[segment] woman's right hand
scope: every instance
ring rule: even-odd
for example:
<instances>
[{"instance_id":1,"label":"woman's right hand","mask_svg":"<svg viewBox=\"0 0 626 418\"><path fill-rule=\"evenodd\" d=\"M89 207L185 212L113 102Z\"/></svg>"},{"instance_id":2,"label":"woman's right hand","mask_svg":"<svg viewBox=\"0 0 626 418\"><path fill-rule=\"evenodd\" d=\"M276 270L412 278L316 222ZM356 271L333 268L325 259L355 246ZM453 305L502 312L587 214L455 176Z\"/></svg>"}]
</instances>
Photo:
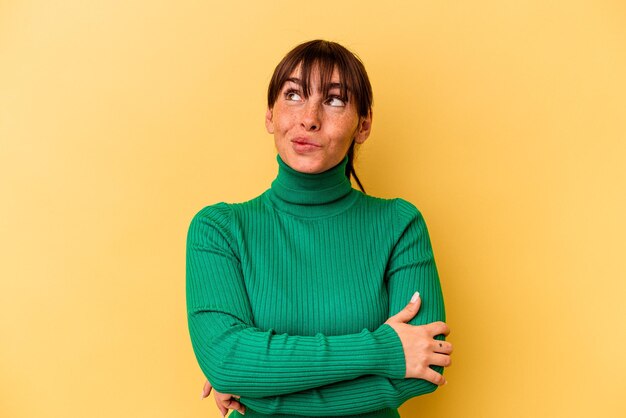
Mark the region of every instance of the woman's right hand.
<instances>
[{"instance_id":1,"label":"woman's right hand","mask_svg":"<svg viewBox=\"0 0 626 418\"><path fill-rule=\"evenodd\" d=\"M417 291L407 306L398 313L388 319L385 323L392 327L401 339L406 362L406 373L405 378L420 378L441 386L447 382L442 374L438 373L428 366L433 365L447 367L451 364L452 343L434 339L435 335L443 334L447 336L450 331L448 326L443 322L435 322L424 325L413 325L407 324L418 312L421 304L421 300Z\"/></svg>"}]
</instances>

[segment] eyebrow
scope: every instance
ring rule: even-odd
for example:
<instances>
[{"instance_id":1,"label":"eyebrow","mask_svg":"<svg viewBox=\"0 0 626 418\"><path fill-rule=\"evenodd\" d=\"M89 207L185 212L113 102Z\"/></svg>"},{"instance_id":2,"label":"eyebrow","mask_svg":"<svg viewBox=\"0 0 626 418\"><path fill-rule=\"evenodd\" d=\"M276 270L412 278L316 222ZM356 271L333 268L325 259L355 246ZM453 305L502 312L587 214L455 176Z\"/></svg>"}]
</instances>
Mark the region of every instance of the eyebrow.
<instances>
[{"instance_id":1,"label":"eyebrow","mask_svg":"<svg viewBox=\"0 0 626 418\"><path fill-rule=\"evenodd\" d=\"M297 84L301 86L302 84L302 80L296 77L291 77L284 80L287 82L291 82ZM328 90L335 89L341 89L343 85L342 83L329 83L328 86Z\"/></svg>"},{"instance_id":2,"label":"eyebrow","mask_svg":"<svg viewBox=\"0 0 626 418\"><path fill-rule=\"evenodd\" d=\"M299 78L291 77L285 80L286 82L290 82L301 85L302 83L300 79Z\"/></svg>"}]
</instances>

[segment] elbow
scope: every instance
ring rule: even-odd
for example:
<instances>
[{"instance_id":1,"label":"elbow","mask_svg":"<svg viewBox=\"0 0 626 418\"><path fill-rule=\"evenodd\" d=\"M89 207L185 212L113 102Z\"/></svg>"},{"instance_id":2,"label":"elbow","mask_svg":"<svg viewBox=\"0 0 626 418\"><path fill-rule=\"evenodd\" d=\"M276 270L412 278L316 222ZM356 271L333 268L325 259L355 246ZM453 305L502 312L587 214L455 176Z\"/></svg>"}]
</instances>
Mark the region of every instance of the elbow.
<instances>
[{"instance_id":1,"label":"elbow","mask_svg":"<svg viewBox=\"0 0 626 418\"><path fill-rule=\"evenodd\" d=\"M244 389L242 383L244 383L238 374L229 372L227 368L223 367L221 361L215 359L210 356L205 356L203 357L198 357L198 363L203 373L213 388L217 392L230 394L239 396L243 395L242 390Z\"/></svg>"},{"instance_id":2,"label":"elbow","mask_svg":"<svg viewBox=\"0 0 626 418\"><path fill-rule=\"evenodd\" d=\"M220 393L253 398L268 396L272 394L266 387L259 387L257 379L253 379L254 372L247 369L244 365L239 369L233 367L232 363L237 363L228 358L221 358L215 355L198 357L198 363L204 375L216 391Z\"/></svg>"},{"instance_id":3,"label":"elbow","mask_svg":"<svg viewBox=\"0 0 626 418\"><path fill-rule=\"evenodd\" d=\"M232 326L232 321L230 316L223 318L217 315L213 315L209 318L210 313L204 312L193 312L189 317L189 327L192 346L196 359L201 370L211 385L216 391L240 396L244 395L245 385L250 386L245 367L237 358L237 343L234 330L239 326ZM239 369L233 365L240 365Z\"/></svg>"},{"instance_id":4,"label":"elbow","mask_svg":"<svg viewBox=\"0 0 626 418\"><path fill-rule=\"evenodd\" d=\"M199 344L192 338L192 346L199 366L202 372L213 388L220 393L226 393L240 395L240 393L236 392L236 380L232 374L228 373L227 369L223 367L223 363L213 351L205 345Z\"/></svg>"}]
</instances>

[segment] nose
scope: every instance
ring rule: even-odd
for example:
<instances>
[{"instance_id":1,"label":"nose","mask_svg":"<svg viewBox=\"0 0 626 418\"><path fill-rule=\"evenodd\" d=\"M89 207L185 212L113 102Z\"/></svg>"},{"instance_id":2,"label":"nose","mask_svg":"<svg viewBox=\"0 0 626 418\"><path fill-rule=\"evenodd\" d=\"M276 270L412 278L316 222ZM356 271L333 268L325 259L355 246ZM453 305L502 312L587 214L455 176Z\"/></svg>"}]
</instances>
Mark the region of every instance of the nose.
<instances>
[{"instance_id":1,"label":"nose","mask_svg":"<svg viewBox=\"0 0 626 418\"><path fill-rule=\"evenodd\" d=\"M315 131L320 129L321 123L321 108L320 104L312 100L308 100L304 106L301 120L301 124L303 128L307 131Z\"/></svg>"}]
</instances>

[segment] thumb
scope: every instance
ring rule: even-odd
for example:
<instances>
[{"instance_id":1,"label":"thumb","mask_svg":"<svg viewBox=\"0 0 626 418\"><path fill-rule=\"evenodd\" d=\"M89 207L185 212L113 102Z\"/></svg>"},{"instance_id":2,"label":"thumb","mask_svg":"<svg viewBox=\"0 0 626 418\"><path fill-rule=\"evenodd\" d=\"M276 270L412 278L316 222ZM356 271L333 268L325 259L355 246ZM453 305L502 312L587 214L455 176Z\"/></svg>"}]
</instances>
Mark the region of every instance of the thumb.
<instances>
[{"instance_id":1,"label":"thumb","mask_svg":"<svg viewBox=\"0 0 626 418\"><path fill-rule=\"evenodd\" d=\"M401 322L405 323L409 321L416 315L419 310L421 304L421 300L419 292L415 292L412 297L410 302L399 312L395 315L389 318L387 322Z\"/></svg>"}]
</instances>

